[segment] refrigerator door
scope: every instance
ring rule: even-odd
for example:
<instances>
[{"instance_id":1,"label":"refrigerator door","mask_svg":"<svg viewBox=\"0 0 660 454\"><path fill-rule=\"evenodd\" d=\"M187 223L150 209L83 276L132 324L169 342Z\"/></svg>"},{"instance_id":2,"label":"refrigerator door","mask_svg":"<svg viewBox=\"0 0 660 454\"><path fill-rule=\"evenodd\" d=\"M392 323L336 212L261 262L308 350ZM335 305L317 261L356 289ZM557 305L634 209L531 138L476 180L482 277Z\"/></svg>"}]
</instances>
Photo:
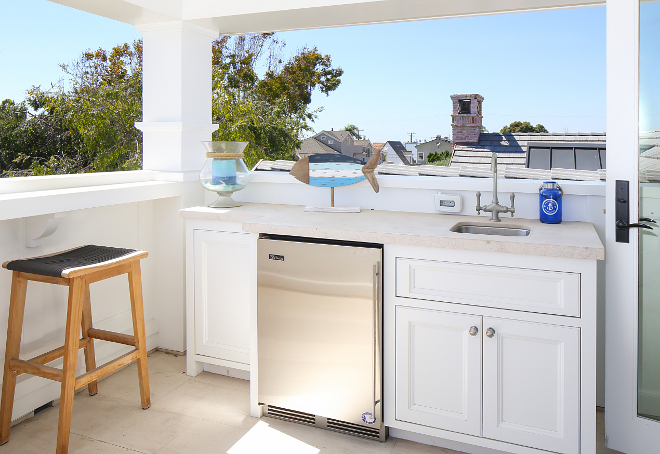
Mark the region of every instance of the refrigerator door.
<instances>
[{"instance_id":1,"label":"refrigerator door","mask_svg":"<svg viewBox=\"0 0 660 454\"><path fill-rule=\"evenodd\" d=\"M380 288L379 279L382 249L261 239L258 243L258 355L259 402L266 404L377 428L382 424L381 405Z\"/></svg>"}]
</instances>

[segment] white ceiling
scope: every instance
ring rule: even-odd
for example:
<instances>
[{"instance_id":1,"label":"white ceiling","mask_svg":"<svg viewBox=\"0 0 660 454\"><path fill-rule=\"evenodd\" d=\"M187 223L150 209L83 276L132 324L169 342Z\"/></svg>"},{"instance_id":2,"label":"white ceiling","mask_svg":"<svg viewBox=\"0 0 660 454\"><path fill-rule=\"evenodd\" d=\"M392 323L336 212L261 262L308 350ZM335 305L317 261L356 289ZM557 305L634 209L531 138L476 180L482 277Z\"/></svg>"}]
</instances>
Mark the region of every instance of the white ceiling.
<instances>
[{"instance_id":1,"label":"white ceiling","mask_svg":"<svg viewBox=\"0 0 660 454\"><path fill-rule=\"evenodd\" d=\"M605 1L583 0L237 0L50 0L50 1L134 25L183 20L226 34L234 34L302 29L373 23L502 13L605 5Z\"/></svg>"}]
</instances>

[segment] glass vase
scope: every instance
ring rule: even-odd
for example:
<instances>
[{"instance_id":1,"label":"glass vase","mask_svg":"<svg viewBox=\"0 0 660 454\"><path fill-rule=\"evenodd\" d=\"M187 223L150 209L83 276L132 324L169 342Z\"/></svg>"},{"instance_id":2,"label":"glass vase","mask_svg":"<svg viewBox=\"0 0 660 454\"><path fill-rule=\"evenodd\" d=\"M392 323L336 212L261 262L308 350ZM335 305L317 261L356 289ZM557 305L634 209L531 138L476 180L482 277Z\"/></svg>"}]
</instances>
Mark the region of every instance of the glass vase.
<instances>
[{"instance_id":1,"label":"glass vase","mask_svg":"<svg viewBox=\"0 0 660 454\"><path fill-rule=\"evenodd\" d=\"M207 150L206 156L207 160L200 173L200 181L203 187L218 194L218 199L207 206L217 208L226 208L242 206L230 197L233 193L246 187L249 180L249 172L243 160L243 151L249 142L215 141L202 142Z\"/></svg>"}]
</instances>

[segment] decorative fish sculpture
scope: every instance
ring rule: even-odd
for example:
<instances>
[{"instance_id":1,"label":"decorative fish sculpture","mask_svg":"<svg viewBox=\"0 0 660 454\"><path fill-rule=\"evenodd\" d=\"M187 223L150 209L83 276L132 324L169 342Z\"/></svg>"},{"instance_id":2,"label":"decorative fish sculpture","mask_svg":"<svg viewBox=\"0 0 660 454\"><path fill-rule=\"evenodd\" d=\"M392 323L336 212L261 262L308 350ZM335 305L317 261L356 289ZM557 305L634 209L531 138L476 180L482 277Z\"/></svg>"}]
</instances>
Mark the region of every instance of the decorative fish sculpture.
<instances>
[{"instance_id":1,"label":"decorative fish sculpture","mask_svg":"<svg viewBox=\"0 0 660 454\"><path fill-rule=\"evenodd\" d=\"M319 187L335 187L351 185L367 179L376 193L380 192L379 187L373 171L380 162L380 150L377 150L366 165L359 159L339 154L321 154L311 155L296 162L290 171L291 175L303 183Z\"/></svg>"}]
</instances>

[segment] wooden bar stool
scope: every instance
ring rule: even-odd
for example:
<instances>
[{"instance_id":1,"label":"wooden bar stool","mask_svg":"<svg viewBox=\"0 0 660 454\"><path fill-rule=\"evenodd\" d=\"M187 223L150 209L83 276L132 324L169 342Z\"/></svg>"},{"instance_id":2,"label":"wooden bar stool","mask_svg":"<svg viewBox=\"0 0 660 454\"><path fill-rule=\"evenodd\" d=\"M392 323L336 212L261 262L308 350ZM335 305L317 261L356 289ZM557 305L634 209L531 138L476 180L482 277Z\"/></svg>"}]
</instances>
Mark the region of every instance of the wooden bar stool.
<instances>
[{"instance_id":1,"label":"wooden bar stool","mask_svg":"<svg viewBox=\"0 0 660 454\"><path fill-rule=\"evenodd\" d=\"M146 257L148 252L100 246L88 245L47 256L5 262L2 267L13 271L0 411L0 444L5 444L9 438L14 397L17 376L26 373L61 382L60 403L56 454L66 454L68 450L74 391L87 385L90 396L97 394L97 379L102 377L125 365L137 360L142 409L150 408L150 397L141 281L140 260ZM27 281L34 281L69 286L65 341L64 346L28 360L19 360L19 352L27 286ZM91 310L89 284L122 274L128 274L133 323L133 336L93 328ZM93 338L133 346L134 350L100 367L96 367ZM84 348L86 373L76 377L78 353L79 348ZM58 369L45 364L63 356L63 369Z\"/></svg>"}]
</instances>

